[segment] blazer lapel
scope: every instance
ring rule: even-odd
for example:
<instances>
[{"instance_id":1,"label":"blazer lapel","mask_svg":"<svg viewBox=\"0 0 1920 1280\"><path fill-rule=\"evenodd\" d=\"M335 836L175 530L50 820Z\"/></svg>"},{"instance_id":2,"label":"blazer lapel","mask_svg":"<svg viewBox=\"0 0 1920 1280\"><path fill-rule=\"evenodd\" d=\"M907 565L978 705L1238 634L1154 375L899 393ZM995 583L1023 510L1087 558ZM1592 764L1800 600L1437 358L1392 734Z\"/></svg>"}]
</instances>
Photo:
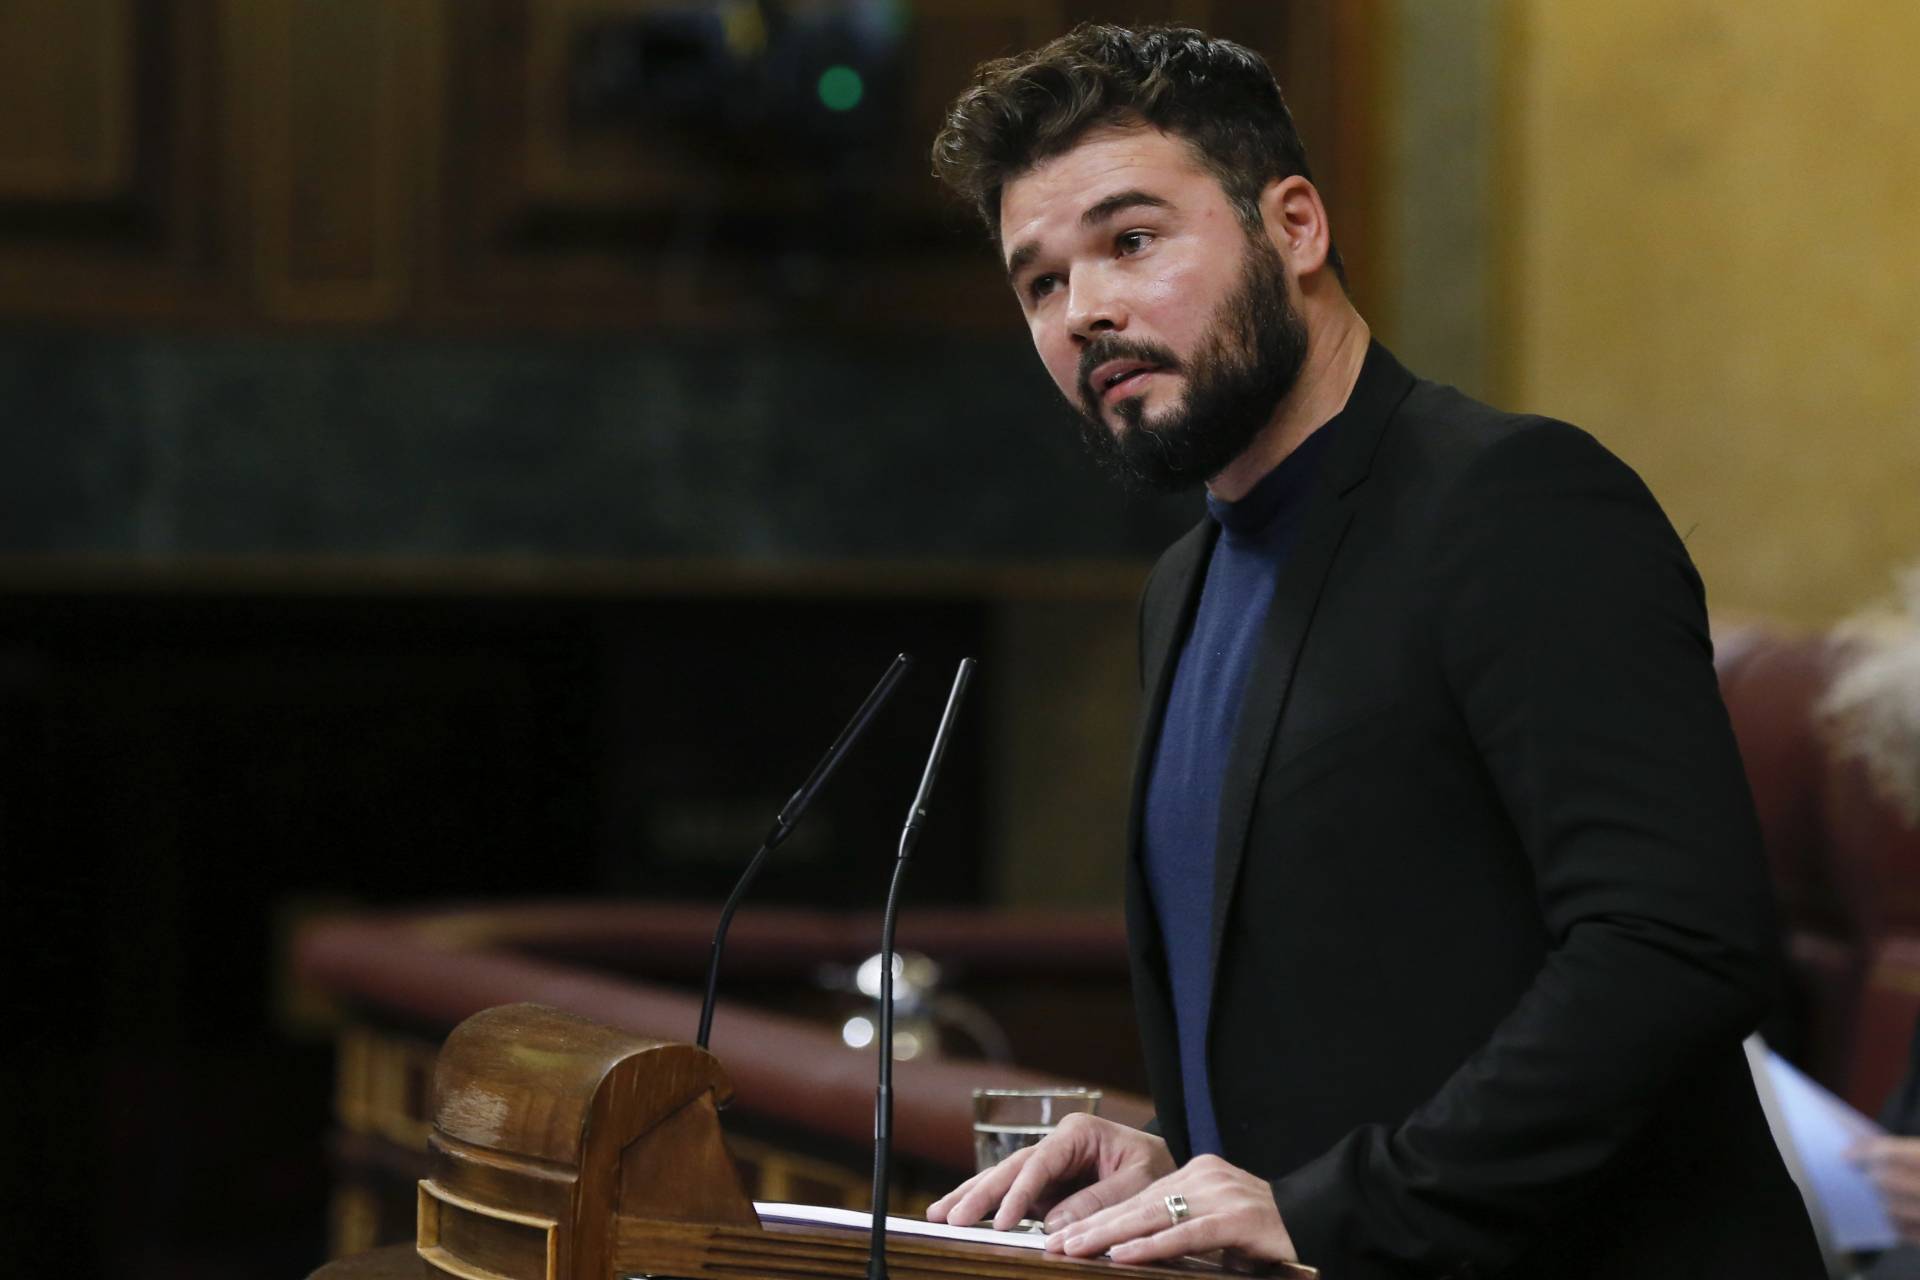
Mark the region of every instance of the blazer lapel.
<instances>
[{"instance_id":1,"label":"blazer lapel","mask_svg":"<svg viewBox=\"0 0 1920 1280\"><path fill-rule=\"evenodd\" d=\"M1376 341L1370 348L1357 383L1340 415L1296 544L1281 573L1249 675L1222 784L1211 929L1210 985L1217 989L1220 953L1260 783L1301 651L1338 550L1355 513L1354 491L1365 479L1390 415L1414 384L1412 376Z\"/></svg>"}]
</instances>

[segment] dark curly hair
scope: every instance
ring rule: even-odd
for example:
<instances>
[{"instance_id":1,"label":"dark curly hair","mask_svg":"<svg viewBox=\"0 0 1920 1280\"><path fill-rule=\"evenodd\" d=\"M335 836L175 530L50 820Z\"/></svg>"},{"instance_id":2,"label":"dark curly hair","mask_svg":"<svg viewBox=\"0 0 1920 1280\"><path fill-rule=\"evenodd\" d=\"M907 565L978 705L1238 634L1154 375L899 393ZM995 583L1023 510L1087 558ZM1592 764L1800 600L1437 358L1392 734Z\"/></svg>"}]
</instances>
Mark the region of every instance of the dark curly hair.
<instances>
[{"instance_id":1,"label":"dark curly hair","mask_svg":"<svg viewBox=\"0 0 1920 1280\"><path fill-rule=\"evenodd\" d=\"M1036 50L983 63L973 82L953 103L931 150L935 175L974 206L997 247L999 240L999 207L1003 186L1041 162L1071 150L1088 131L1103 125L1142 122L1185 140L1220 185L1250 232L1261 227L1259 196L1269 182L1295 175L1311 179L1306 153L1275 78L1262 56L1246 47L1190 28L1155 26L1135 29L1085 22ZM1347 278L1338 250L1330 246L1329 261L1344 287Z\"/></svg>"}]
</instances>

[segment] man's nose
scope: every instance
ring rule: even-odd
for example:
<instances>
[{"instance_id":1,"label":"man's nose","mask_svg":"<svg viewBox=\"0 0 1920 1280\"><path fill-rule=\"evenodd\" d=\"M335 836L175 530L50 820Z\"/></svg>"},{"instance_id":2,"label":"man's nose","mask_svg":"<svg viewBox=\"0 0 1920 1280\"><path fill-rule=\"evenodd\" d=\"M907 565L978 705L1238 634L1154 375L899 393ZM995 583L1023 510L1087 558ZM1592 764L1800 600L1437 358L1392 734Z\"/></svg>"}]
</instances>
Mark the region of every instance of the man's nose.
<instances>
[{"instance_id":1,"label":"man's nose","mask_svg":"<svg viewBox=\"0 0 1920 1280\"><path fill-rule=\"evenodd\" d=\"M1126 328L1126 311L1116 292L1095 273L1091 277L1083 271L1070 283L1067 316L1068 329L1078 341L1085 342L1097 334L1118 331Z\"/></svg>"}]
</instances>

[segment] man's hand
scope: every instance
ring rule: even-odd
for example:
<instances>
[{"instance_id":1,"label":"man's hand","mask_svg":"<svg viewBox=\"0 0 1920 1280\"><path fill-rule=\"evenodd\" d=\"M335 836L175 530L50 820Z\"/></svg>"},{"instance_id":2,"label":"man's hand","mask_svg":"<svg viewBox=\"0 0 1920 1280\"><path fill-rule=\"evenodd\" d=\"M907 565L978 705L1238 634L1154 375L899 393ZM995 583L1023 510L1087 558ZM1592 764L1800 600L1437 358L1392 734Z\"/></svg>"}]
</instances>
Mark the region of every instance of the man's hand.
<instances>
[{"instance_id":1,"label":"man's hand","mask_svg":"<svg viewBox=\"0 0 1920 1280\"><path fill-rule=\"evenodd\" d=\"M1086 1258L1110 1250L1113 1262L1136 1264L1225 1249L1248 1259L1266 1262L1299 1262L1297 1253L1280 1216L1268 1182L1209 1154L1156 1181L1128 1199L1096 1213L1048 1239L1047 1250ZM1183 1199L1186 1213L1177 1223L1169 1199Z\"/></svg>"},{"instance_id":2,"label":"man's hand","mask_svg":"<svg viewBox=\"0 0 1920 1280\"><path fill-rule=\"evenodd\" d=\"M1125 1200L1175 1169L1164 1140L1154 1135L1080 1112L1067 1116L1052 1134L961 1184L928 1208L928 1220L973 1226L991 1210L995 1229L1009 1230L1032 1210L1048 1213L1044 1222L1050 1234Z\"/></svg>"},{"instance_id":3,"label":"man's hand","mask_svg":"<svg viewBox=\"0 0 1920 1280\"><path fill-rule=\"evenodd\" d=\"M1890 1219L1905 1243L1920 1243L1920 1138L1880 1137L1861 1143L1847 1154L1865 1169L1880 1191Z\"/></svg>"}]
</instances>

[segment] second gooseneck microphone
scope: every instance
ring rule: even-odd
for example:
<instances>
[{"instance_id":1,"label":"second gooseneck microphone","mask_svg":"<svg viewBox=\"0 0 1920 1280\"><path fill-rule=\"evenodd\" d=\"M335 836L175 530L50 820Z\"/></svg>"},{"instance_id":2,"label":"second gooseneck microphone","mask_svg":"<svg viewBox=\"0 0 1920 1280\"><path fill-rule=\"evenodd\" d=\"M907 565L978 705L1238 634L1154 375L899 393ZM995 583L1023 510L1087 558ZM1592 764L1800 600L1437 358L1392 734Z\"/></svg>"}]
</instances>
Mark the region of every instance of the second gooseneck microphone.
<instances>
[{"instance_id":1,"label":"second gooseneck microphone","mask_svg":"<svg viewBox=\"0 0 1920 1280\"><path fill-rule=\"evenodd\" d=\"M695 1043L703 1050L708 1046L717 993L718 974L723 947L733 914L760 871L769 853L788 836L816 795L853 746L913 662L909 654L899 653L814 769L778 813L768 833L724 905L711 946L705 994Z\"/></svg>"},{"instance_id":2,"label":"second gooseneck microphone","mask_svg":"<svg viewBox=\"0 0 1920 1280\"><path fill-rule=\"evenodd\" d=\"M880 1006L878 1024L879 1079L876 1091L873 1214L868 1271L868 1280L886 1280L885 1243L885 1219L890 1189L893 1040L893 969L895 929L899 897L904 874L924 822L933 785L976 662L972 657L961 661L917 791L904 824L884 914L880 972Z\"/></svg>"}]
</instances>

